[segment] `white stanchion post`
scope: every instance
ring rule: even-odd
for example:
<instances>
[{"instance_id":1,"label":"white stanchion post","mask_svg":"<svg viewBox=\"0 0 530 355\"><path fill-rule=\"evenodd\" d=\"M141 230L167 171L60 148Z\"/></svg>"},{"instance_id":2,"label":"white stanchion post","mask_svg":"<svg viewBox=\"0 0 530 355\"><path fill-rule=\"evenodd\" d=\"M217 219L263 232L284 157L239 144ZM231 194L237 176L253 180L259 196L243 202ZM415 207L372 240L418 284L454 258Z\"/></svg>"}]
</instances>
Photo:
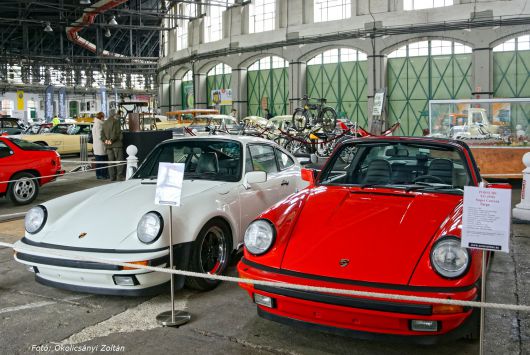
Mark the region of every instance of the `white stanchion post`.
<instances>
[{"instance_id":1,"label":"white stanchion post","mask_svg":"<svg viewBox=\"0 0 530 355\"><path fill-rule=\"evenodd\" d=\"M127 157L126 162L127 160L126 175L126 180L130 179L131 177L136 171L138 167L138 159L136 155L138 153L138 149L137 147L133 145L129 145L126 149Z\"/></svg>"},{"instance_id":2,"label":"white stanchion post","mask_svg":"<svg viewBox=\"0 0 530 355\"><path fill-rule=\"evenodd\" d=\"M529 186L530 182L530 152L526 152L523 157L523 163L526 167L523 171L523 177L521 191L521 201L512 211L513 218L526 221L530 221L530 190Z\"/></svg>"}]
</instances>

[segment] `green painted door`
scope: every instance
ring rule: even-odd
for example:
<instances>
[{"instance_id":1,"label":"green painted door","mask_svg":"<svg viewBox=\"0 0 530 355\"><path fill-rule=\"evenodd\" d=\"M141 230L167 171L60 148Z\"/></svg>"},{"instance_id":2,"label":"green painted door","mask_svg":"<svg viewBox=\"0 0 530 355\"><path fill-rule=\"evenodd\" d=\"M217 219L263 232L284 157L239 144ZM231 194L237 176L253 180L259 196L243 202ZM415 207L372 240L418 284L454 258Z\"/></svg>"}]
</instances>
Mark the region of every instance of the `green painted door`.
<instances>
[{"instance_id":1,"label":"green painted door","mask_svg":"<svg viewBox=\"0 0 530 355\"><path fill-rule=\"evenodd\" d=\"M342 62L328 64L324 64L308 65L306 72L306 87L308 96L314 98L327 98L327 104L335 109L339 117L347 118L353 122L358 122L359 125L366 127L368 118L367 111L367 60L362 61Z\"/></svg>"},{"instance_id":2,"label":"green painted door","mask_svg":"<svg viewBox=\"0 0 530 355\"><path fill-rule=\"evenodd\" d=\"M493 52L493 85L494 97L499 98L526 98L530 97L530 50L522 51ZM510 116L513 129L519 124L525 130L530 124L530 103L510 103Z\"/></svg>"},{"instance_id":3,"label":"green painted door","mask_svg":"<svg viewBox=\"0 0 530 355\"><path fill-rule=\"evenodd\" d=\"M258 70L251 70L250 68L255 67L256 63L249 68L247 75L247 92L248 108L247 115L251 115L264 116L264 108L267 107L273 116L289 114L288 109L289 105L288 100L289 93L288 86L288 67L269 69L262 69L257 65ZM260 65L264 60L269 60L272 64L272 57L268 57L260 60ZM270 68L273 66L269 64L266 68Z\"/></svg>"},{"instance_id":4,"label":"green painted door","mask_svg":"<svg viewBox=\"0 0 530 355\"><path fill-rule=\"evenodd\" d=\"M471 53L443 55L431 55L431 42L428 44L428 55L420 56L409 56L397 58L389 58L387 66L388 104L388 118L389 126L399 121L401 125L397 135L416 136L422 136L423 130L429 128L428 115L428 101L434 99L470 99L472 94L471 77L472 54Z\"/></svg>"}]
</instances>

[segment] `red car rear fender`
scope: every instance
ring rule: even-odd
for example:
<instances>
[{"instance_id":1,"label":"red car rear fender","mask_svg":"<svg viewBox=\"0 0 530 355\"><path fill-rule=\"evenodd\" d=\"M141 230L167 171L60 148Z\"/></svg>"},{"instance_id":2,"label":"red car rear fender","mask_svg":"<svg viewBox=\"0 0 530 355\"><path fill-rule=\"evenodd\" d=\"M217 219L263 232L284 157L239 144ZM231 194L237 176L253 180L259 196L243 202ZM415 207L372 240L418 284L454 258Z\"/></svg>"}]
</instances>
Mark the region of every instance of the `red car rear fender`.
<instances>
[{"instance_id":1,"label":"red car rear fender","mask_svg":"<svg viewBox=\"0 0 530 355\"><path fill-rule=\"evenodd\" d=\"M448 279L441 276L435 271L431 263L430 256L434 244L441 238L445 236L453 236L461 239L462 216L463 210L463 204L461 203L456 206L454 210L442 224L432 240L427 246L414 271L410 280L409 285L414 286L441 286L456 287L472 285L480 278L481 272L481 259L482 255L481 251L474 249L469 249L471 258L469 270L461 278L453 279Z\"/></svg>"},{"instance_id":2,"label":"red car rear fender","mask_svg":"<svg viewBox=\"0 0 530 355\"><path fill-rule=\"evenodd\" d=\"M276 229L276 238L271 249L263 255L257 256L249 253L245 247L244 254L245 258L272 267L280 268L282 260L288 241L305 201L310 193L312 189L305 189L295 194L290 196L276 205L262 213L257 219L266 219L272 222Z\"/></svg>"}]
</instances>

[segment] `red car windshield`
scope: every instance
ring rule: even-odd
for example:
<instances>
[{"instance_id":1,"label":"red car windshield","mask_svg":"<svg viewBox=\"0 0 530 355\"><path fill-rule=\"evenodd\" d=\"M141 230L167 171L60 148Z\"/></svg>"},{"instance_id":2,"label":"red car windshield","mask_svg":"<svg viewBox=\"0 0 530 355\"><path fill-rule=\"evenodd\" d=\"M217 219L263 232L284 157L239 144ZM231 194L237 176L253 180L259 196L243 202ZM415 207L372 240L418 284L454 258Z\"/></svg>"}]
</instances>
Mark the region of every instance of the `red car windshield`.
<instances>
[{"instance_id":1,"label":"red car windshield","mask_svg":"<svg viewBox=\"0 0 530 355\"><path fill-rule=\"evenodd\" d=\"M429 188L453 193L456 189L460 193L464 186L473 184L466 160L460 151L450 145L426 144L415 142L363 142L345 145L334 155L330 163L321 174L319 184L326 185L359 185L363 187L376 186L398 188L403 188L409 190L416 190Z\"/></svg>"}]
</instances>

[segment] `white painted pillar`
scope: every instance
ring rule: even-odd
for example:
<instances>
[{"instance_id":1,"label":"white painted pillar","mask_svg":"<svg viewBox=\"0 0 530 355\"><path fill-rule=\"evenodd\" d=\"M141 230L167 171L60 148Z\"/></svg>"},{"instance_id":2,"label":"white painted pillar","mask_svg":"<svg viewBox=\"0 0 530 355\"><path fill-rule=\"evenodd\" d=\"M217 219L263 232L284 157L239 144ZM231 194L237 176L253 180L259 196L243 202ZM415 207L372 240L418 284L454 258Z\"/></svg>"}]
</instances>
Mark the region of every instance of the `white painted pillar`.
<instances>
[{"instance_id":1,"label":"white painted pillar","mask_svg":"<svg viewBox=\"0 0 530 355\"><path fill-rule=\"evenodd\" d=\"M306 92L306 62L289 62L289 109L288 114L293 113L295 108L299 107L301 103L300 100Z\"/></svg>"},{"instance_id":2,"label":"white painted pillar","mask_svg":"<svg viewBox=\"0 0 530 355\"><path fill-rule=\"evenodd\" d=\"M231 81L231 85L233 98L233 102L232 107L236 109L240 119L245 117L248 115L247 82L247 68L232 68Z\"/></svg>"}]
</instances>

